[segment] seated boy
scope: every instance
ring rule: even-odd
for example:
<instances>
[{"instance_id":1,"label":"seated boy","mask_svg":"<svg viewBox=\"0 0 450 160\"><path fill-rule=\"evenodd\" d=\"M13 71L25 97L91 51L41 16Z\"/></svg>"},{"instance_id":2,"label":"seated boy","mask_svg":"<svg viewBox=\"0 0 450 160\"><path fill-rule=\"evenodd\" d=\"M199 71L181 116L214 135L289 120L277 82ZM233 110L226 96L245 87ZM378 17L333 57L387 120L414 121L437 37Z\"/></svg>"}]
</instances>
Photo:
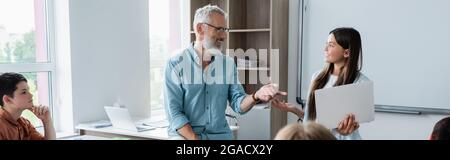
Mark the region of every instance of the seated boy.
<instances>
[{"instance_id":1,"label":"seated boy","mask_svg":"<svg viewBox=\"0 0 450 160\"><path fill-rule=\"evenodd\" d=\"M0 140L52 140L56 138L55 130L53 124L48 107L44 106L34 106L32 101L33 95L30 93L29 88L27 81L25 77L19 74L15 73L5 73L0 76L0 107ZM45 136L42 136L27 119L21 117L22 112L27 109L31 110L43 123L45 132Z\"/></svg>"}]
</instances>

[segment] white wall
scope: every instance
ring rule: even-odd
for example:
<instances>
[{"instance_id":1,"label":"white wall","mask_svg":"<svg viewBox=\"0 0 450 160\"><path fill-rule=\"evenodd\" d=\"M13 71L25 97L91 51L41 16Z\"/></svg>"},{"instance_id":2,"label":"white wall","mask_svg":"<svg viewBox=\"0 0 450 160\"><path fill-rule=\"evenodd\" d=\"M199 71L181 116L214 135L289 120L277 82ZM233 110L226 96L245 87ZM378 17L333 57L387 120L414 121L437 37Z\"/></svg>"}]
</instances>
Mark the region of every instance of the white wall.
<instances>
[{"instance_id":1,"label":"white wall","mask_svg":"<svg viewBox=\"0 0 450 160\"><path fill-rule=\"evenodd\" d=\"M53 0L48 3L50 9L49 18L50 25L54 30L50 29L50 34L54 39L50 38L50 40L55 40L50 44L54 44L54 49L56 61L55 86L55 93L52 95L55 99L55 106L53 111L54 121L58 132L73 132L74 128L74 122L72 96L72 86L71 59L70 38L69 5L69 0Z\"/></svg>"},{"instance_id":2,"label":"white wall","mask_svg":"<svg viewBox=\"0 0 450 160\"><path fill-rule=\"evenodd\" d=\"M289 64L288 71L288 102L293 104L297 104L296 100L297 92L297 77L299 72L298 69L298 62L299 50L300 46L298 44L301 36L301 32L299 32L300 17L299 6L300 5L299 0L289 0L289 33L288 56L288 66ZM298 117L293 114L288 114L288 123L297 122Z\"/></svg>"},{"instance_id":3,"label":"white wall","mask_svg":"<svg viewBox=\"0 0 450 160\"><path fill-rule=\"evenodd\" d=\"M148 0L74 0L69 2L70 16L71 50L74 123L103 119L107 118L103 108L106 105L112 105L119 96L123 104L125 104L133 116L146 117L150 115L150 94L149 55Z\"/></svg>"},{"instance_id":4,"label":"white wall","mask_svg":"<svg viewBox=\"0 0 450 160\"><path fill-rule=\"evenodd\" d=\"M401 140L406 139L418 140L428 139L434 125L437 121L449 115L434 115L430 114L418 115L396 114L390 113L379 113L377 112L375 116L375 121L367 124L361 124L360 131L363 138L372 140L377 139L386 139L388 140L397 139ZM300 34L299 30L300 24L299 0L290 0L289 35L290 35L289 48L289 73L288 86L290 95L288 97L288 102L294 103L296 90L295 89L298 83L297 76L299 72L298 62L299 48L300 41L299 40ZM289 123L295 122L296 118L293 114L289 114L288 119Z\"/></svg>"},{"instance_id":5,"label":"white wall","mask_svg":"<svg viewBox=\"0 0 450 160\"><path fill-rule=\"evenodd\" d=\"M307 0L303 28L305 35L303 39L303 62L302 99L306 98L310 82L310 78L314 72L323 68L323 54L324 44L330 30L336 27L348 26L356 28L361 34L363 55L362 73L374 82L374 103L380 105L413 107L418 108L436 108L450 110L450 102L447 95L450 88L448 84L450 80L450 65L448 61L450 54L446 47L450 42L448 38L450 34L450 21L443 21L442 17L450 17L450 11L446 6L450 6L450 0L430 0L426 1L420 0L342 0L338 1L332 0ZM418 78L420 77L431 77L429 78Z\"/></svg>"}]
</instances>

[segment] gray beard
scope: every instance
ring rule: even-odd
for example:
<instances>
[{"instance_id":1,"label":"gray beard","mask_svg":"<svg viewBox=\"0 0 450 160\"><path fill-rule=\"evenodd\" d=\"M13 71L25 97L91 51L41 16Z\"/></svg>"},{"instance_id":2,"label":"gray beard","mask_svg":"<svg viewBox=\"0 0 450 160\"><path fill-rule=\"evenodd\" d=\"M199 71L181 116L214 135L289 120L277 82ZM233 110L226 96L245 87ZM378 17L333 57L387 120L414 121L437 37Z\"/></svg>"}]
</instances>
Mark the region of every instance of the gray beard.
<instances>
[{"instance_id":1,"label":"gray beard","mask_svg":"<svg viewBox=\"0 0 450 160\"><path fill-rule=\"evenodd\" d=\"M206 50L210 50L214 49L221 50L222 46L215 46L214 42L210 39L209 38L205 38L204 42L204 46Z\"/></svg>"}]
</instances>

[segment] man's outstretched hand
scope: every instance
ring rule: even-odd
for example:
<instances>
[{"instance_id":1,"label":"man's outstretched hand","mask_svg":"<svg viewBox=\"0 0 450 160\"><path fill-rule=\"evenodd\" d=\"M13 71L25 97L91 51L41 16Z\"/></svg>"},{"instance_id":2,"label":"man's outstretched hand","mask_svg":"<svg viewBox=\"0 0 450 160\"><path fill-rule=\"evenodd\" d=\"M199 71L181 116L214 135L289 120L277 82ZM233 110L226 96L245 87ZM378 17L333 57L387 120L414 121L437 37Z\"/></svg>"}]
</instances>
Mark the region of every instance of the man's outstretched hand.
<instances>
[{"instance_id":1,"label":"man's outstretched hand","mask_svg":"<svg viewBox=\"0 0 450 160\"><path fill-rule=\"evenodd\" d=\"M278 85L276 84L270 84L266 85L261 88L255 93L255 97L260 100L264 102L267 102L271 100L277 95L287 96L287 92L279 91L278 89Z\"/></svg>"}]
</instances>

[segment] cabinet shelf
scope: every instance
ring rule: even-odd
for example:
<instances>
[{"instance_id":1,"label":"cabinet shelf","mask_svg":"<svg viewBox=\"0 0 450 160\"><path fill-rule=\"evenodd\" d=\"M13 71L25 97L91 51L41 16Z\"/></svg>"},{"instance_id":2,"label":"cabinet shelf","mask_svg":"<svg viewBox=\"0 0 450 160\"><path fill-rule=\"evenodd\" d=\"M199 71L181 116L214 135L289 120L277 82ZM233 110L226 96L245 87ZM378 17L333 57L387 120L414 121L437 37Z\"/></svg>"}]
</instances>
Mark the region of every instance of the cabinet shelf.
<instances>
[{"instance_id":1,"label":"cabinet shelf","mask_svg":"<svg viewBox=\"0 0 450 160\"><path fill-rule=\"evenodd\" d=\"M230 17L229 18L230 28L256 29L261 28L270 28L270 18L271 4L271 0L229 0L229 13Z\"/></svg>"},{"instance_id":2,"label":"cabinet shelf","mask_svg":"<svg viewBox=\"0 0 450 160\"><path fill-rule=\"evenodd\" d=\"M269 32L272 30L269 28L263 28L261 29L232 29L231 28L230 33L241 33L245 32L243 33L248 32Z\"/></svg>"},{"instance_id":3,"label":"cabinet shelf","mask_svg":"<svg viewBox=\"0 0 450 160\"><path fill-rule=\"evenodd\" d=\"M251 68L238 67L237 70L240 71L268 71L271 70L267 67L249 67Z\"/></svg>"}]
</instances>

